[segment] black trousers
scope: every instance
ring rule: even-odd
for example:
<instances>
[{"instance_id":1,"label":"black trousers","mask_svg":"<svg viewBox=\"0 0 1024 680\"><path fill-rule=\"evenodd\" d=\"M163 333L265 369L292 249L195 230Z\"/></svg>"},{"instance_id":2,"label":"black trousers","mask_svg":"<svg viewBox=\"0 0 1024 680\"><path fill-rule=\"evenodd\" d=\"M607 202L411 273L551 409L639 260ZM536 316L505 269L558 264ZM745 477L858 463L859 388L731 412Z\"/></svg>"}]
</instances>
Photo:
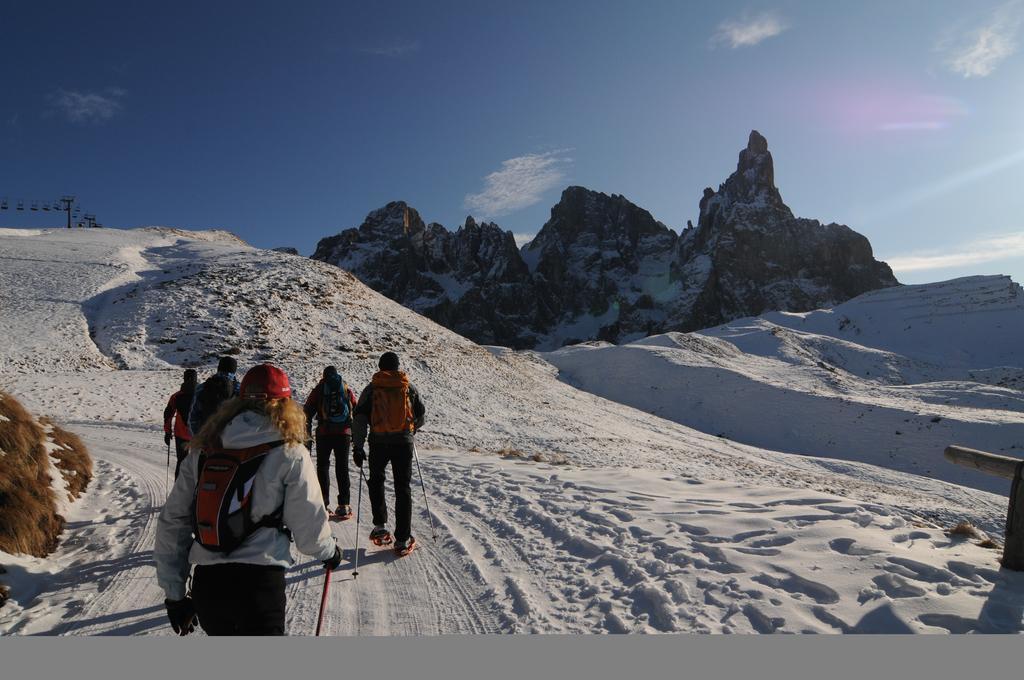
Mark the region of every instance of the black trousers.
<instances>
[{"instance_id":1,"label":"black trousers","mask_svg":"<svg viewBox=\"0 0 1024 680\"><path fill-rule=\"evenodd\" d=\"M215 565L197 565L194 570L191 593L200 625L209 636L231 635L285 635L285 567L227 563Z\"/></svg>"},{"instance_id":2,"label":"black trousers","mask_svg":"<svg viewBox=\"0 0 1024 680\"><path fill-rule=\"evenodd\" d=\"M350 505L350 489L348 461L351 450L351 436L342 434L336 435L325 435L317 434L316 439L316 464L318 481L321 489L325 505L329 505L330 487L330 466L332 455L335 461L335 473L338 490L338 503L342 505Z\"/></svg>"},{"instance_id":3,"label":"black trousers","mask_svg":"<svg viewBox=\"0 0 1024 680\"><path fill-rule=\"evenodd\" d=\"M388 515L385 494L385 475L387 464L391 463L395 493L395 528L394 537L396 541L403 541L411 535L411 491L410 486L412 474L413 444L404 442L382 444L371 441L369 455L369 470L368 489L372 512L372 520L375 525L383 525L387 523Z\"/></svg>"},{"instance_id":4,"label":"black trousers","mask_svg":"<svg viewBox=\"0 0 1024 680\"><path fill-rule=\"evenodd\" d=\"M181 464L187 456L189 452L187 446L189 441L176 436L175 437L176 467L175 466L174 479L177 480L179 473Z\"/></svg>"}]
</instances>

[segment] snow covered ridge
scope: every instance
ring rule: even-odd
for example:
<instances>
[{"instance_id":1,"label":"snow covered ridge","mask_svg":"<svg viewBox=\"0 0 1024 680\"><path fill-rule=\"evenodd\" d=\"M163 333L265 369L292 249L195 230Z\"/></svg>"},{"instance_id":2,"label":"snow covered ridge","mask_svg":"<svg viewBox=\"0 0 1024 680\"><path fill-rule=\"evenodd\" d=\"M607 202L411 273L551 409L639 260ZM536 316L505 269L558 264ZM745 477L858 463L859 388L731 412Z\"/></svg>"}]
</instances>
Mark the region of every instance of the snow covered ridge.
<instances>
[{"instance_id":1,"label":"snow covered ridge","mask_svg":"<svg viewBox=\"0 0 1024 680\"><path fill-rule=\"evenodd\" d=\"M697 224L677 234L621 195L609 195L577 186L567 187L537 236L519 251L512 234L491 223L478 224L471 218L454 234L437 223L425 224L415 210L399 200L369 214L361 226L321 240L312 257L347 269L372 288L476 342L518 348L553 349L566 344L596 339L622 342L665 331L690 331L770 310L805 311L838 303L864 292L897 284L889 266L874 259L868 239L845 226L794 217L775 186L773 160L764 137L752 130L746 148L740 152L736 171L716 190L705 188Z\"/></svg>"},{"instance_id":2,"label":"snow covered ridge","mask_svg":"<svg viewBox=\"0 0 1024 680\"><path fill-rule=\"evenodd\" d=\"M986 276L870 292L832 308L802 314L770 313L690 334L669 333L620 346L602 344L571 347L543 355L569 384L708 433L767 449L867 463L1005 494L1009 491L1009 482L950 464L940 457L945 446L955 443L1024 458L1024 355L1019 344L1024 335L1024 294L1008 277Z\"/></svg>"}]
</instances>

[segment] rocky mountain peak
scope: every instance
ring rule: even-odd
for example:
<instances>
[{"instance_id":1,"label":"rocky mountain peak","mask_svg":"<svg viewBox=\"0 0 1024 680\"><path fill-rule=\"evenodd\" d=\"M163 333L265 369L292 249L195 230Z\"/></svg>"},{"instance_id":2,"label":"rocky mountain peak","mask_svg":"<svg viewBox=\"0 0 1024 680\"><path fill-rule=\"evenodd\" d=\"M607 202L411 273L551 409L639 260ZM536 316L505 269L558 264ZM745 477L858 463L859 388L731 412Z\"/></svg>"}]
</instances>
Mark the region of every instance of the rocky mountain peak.
<instances>
[{"instance_id":1,"label":"rocky mountain peak","mask_svg":"<svg viewBox=\"0 0 1024 680\"><path fill-rule=\"evenodd\" d=\"M361 231L395 237L424 231L427 227L418 212L403 201L393 201L380 208L369 213L360 227Z\"/></svg>"},{"instance_id":2,"label":"rocky mountain peak","mask_svg":"<svg viewBox=\"0 0 1024 680\"><path fill-rule=\"evenodd\" d=\"M753 129L749 136L747 146L739 152L737 168L715 192L710 188L705 189L700 204L701 215L698 221L700 226L717 224L723 218L733 222L738 217L744 217L753 222L767 224L781 220L794 218L792 212L784 203L774 181L774 169L772 156L766 138Z\"/></svg>"}]
</instances>

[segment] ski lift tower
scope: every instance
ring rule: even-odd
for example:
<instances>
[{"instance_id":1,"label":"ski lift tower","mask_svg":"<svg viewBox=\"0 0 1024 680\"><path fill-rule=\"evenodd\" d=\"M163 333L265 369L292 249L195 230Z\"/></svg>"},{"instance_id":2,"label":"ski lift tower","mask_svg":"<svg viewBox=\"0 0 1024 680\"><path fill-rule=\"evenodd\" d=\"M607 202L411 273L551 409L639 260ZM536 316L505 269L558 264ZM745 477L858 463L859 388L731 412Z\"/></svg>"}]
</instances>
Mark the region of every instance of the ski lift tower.
<instances>
[{"instance_id":1,"label":"ski lift tower","mask_svg":"<svg viewBox=\"0 0 1024 680\"><path fill-rule=\"evenodd\" d=\"M66 195L60 199L64 209L67 215L67 228L70 229L71 227L71 221L72 207L75 201L75 197Z\"/></svg>"}]
</instances>

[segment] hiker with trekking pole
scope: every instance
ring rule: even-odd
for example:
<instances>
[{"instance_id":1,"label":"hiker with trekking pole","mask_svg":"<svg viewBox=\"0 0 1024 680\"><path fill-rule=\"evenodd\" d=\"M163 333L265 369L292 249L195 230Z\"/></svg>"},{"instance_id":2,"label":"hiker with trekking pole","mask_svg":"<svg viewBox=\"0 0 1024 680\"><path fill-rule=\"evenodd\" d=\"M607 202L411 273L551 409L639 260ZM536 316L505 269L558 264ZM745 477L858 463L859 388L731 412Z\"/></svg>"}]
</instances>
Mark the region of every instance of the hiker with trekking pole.
<instances>
[{"instance_id":1,"label":"hiker with trekking pole","mask_svg":"<svg viewBox=\"0 0 1024 680\"><path fill-rule=\"evenodd\" d=\"M317 421L315 444L317 475L325 506L330 503L330 469L332 457L334 458L337 487L337 509L330 513L332 520L346 520L352 518L348 459L351 450L352 434L352 413L357 403L356 395L344 381L335 366L327 366L323 371L322 378L305 401L304 408L307 419L307 439L312 441L312 423L314 416Z\"/></svg>"},{"instance_id":2,"label":"hiker with trekking pole","mask_svg":"<svg viewBox=\"0 0 1024 680\"><path fill-rule=\"evenodd\" d=\"M326 604L331 572L339 566L343 556L332 534L314 466L304 445L307 423L302 409L291 397L291 389L286 372L267 363L252 368L242 379L239 396L224 402L192 439L188 455L158 520L154 551L158 583L165 593L165 604L172 629L185 636L199 626L209 635L285 635L285 570L292 565L291 542L301 552L323 562L325 569L322 605ZM187 588L191 570L191 591Z\"/></svg>"},{"instance_id":3,"label":"hiker with trekking pole","mask_svg":"<svg viewBox=\"0 0 1024 680\"><path fill-rule=\"evenodd\" d=\"M361 469L366 457L364 443L369 439L369 478L367 484L374 527L369 536L371 542L379 546L394 543L394 551L400 556L408 554L417 546L411 531L412 499L411 487L413 459L418 463L414 443L415 432L423 425L425 409L418 391L409 381L408 376L399 369L399 356L393 352L386 352L379 359L379 370L362 392L354 410L353 423L353 461ZM388 514L385 496L385 472L389 462L392 470L395 494L395 528L394 537L387 529Z\"/></svg>"},{"instance_id":4,"label":"hiker with trekking pole","mask_svg":"<svg viewBox=\"0 0 1024 680\"><path fill-rule=\"evenodd\" d=\"M184 371L183 381L179 390L171 395L163 414L164 420L164 441L168 448L167 465L169 469L170 453L170 444L173 435L177 460L174 475L174 480L178 478L181 465L188 453L188 444L193 436L188 424L188 419L196 387L198 382L196 369L188 369Z\"/></svg>"}]
</instances>

